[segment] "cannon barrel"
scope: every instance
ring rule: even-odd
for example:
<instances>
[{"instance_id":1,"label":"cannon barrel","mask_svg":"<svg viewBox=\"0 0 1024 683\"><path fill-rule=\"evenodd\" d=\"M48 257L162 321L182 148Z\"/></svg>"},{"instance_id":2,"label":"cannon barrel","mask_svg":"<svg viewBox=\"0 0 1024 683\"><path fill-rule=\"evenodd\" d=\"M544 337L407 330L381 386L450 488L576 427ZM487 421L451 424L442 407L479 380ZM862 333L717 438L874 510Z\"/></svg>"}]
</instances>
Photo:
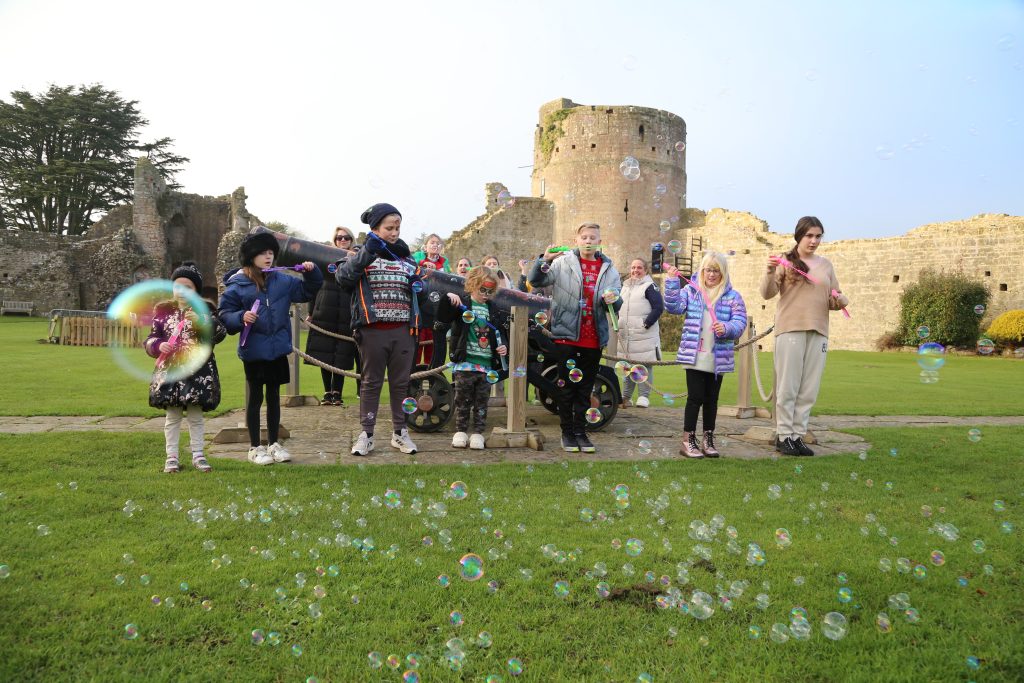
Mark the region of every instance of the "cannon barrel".
<instances>
[{"instance_id":1,"label":"cannon barrel","mask_svg":"<svg viewBox=\"0 0 1024 683\"><path fill-rule=\"evenodd\" d=\"M260 225L251 232L266 232L274 235L280 246L278 265L288 266L309 261L320 267L327 277L333 276L328 271L328 266L346 258L346 252L335 247L298 238L270 230ZM547 311L550 307L550 298L531 294L512 289L501 288L494 299L496 305L505 310L510 310L512 306L528 306L531 315L542 310ZM464 290L464 278L458 275L430 269L423 269L423 282L426 290L444 295L448 293L462 294Z\"/></svg>"}]
</instances>

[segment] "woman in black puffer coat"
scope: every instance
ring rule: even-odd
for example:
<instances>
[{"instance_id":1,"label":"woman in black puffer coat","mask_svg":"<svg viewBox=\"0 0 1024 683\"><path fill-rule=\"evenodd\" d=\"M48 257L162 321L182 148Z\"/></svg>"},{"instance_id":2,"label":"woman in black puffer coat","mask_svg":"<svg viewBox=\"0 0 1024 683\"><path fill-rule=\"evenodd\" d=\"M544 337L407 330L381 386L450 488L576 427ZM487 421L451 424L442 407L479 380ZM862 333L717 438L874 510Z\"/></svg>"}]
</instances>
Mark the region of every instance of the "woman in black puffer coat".
<instances>
[{"instance_id":1,"label":"woman in black puffer coat","mask_svg":"<svg viewBox=\"0 0 1024 683\"><path fill-rule=\"evenodd\" d=\"M341 290L335 278L327 277L315 300L308 320L313 324L330 332L351 337L351 294ZM338 339L310 329L305 353L320 361L344 370L352 370L354 365L356 372L361 372L361 363L356 345L352 342ZM324 390L323 405L343 405L341 395L345 377L321 368ZM349 251L350 255L355 254L352 233L346 228L338 226L335 230L332 246ZM360 386L357 380L357 397Z\"/></svg>"}]
</instances>

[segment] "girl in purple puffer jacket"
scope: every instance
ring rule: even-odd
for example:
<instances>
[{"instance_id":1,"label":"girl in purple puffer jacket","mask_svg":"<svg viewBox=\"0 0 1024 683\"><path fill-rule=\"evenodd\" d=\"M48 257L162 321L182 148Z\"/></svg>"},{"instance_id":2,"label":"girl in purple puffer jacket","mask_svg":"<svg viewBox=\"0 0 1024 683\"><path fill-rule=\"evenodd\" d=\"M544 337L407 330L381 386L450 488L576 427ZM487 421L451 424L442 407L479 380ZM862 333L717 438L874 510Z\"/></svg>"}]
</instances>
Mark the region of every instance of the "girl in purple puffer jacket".
<instances>
[{"instance_id":1,"label":"girl in purple puffer jacket","mask_svg":"<svg viewBox=\"0 0 1024 683\"><path fill-rule=\"evenodd\" d=\"M734 371L734 341L742 335L747 325L745 304L739 293L730 286L726 256L716 252L706 252L692 280L683 286L678 270L672 266L666 266L664 304L668 313L685 315L676 361L688 366L686 370L687 398L684 415L684 438L680 454L691 458L720 457L713 441L718 400L724 373ZM696 437L697 415L703 407L703 438L700 444Z\"/></svg>"}]
</instances>

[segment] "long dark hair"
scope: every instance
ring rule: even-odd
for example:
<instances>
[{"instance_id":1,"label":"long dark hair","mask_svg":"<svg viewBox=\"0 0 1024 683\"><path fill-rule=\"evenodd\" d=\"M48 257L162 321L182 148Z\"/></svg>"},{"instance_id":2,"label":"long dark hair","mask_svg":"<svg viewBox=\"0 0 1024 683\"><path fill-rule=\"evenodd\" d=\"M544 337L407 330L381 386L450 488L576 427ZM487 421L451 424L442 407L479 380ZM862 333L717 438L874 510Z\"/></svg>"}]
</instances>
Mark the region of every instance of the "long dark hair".
<instances>
[{"instance_id":1,"label":"long dark hair","mask_svg":"<svg viewBox=\"0 0 1024 683\"><path fill-rule=\"evenodd\" d=\"M799 219L794 230L794 238L797 244L785 256L796 268L804 272L809 272L809 268L807 264L800 259L798 251L798 244L810 228L815 227L820 228L824 235L824 228L820 220L814 216L804 216ZM803 281L804 279L802 275L787 269L785 277L791 281Z\"/></svg>"}]
</instances>

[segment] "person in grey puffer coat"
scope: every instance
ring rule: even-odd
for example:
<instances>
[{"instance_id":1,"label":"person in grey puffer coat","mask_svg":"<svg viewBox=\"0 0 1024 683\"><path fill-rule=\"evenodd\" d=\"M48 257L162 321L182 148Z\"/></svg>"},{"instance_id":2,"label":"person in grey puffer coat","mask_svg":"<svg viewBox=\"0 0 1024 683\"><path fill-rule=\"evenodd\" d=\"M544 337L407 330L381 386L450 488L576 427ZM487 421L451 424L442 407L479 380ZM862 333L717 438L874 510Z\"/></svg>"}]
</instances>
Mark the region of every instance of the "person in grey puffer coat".
<instances>
[{"instance_id":1,"label":"person in grey puffer coat","mask_svg":"<svg viewBox=\"0 0 1024 683\"><path fill-rule=\"evenodd\" d=\"M679 453L689 458L720 457L714 439L718 400L724 373L734 371L734 344L746 329L747 319L743 297L730 285L727 260L724 255L712 251L705 254L692 280L683 286L677 269L672 266L665 267L665 306L669 313L686 315L676 359L686 367L687 399L684 415L684 441ZM703 441L698 445L696 434L697 414L703 408Z\"/></svg>"}]
</instances>

